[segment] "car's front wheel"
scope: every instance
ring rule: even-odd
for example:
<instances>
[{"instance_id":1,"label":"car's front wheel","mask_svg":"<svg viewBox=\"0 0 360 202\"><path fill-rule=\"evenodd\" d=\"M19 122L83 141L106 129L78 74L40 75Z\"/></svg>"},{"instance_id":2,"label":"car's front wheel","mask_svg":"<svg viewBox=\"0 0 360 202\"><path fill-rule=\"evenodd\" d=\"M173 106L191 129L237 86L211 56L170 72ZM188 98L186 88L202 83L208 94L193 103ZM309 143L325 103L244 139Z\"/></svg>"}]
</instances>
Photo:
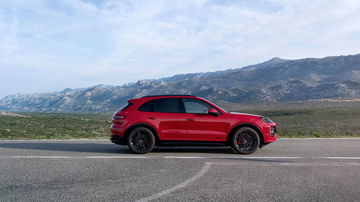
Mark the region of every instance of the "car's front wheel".
<instances>
[{"instance_id":1,"label":"car's front wheel","mask_svg":"<svg viewBox=\"0 0 360 202\"><path fill-rule=\"evenodd\" d=\"M234 150L239 153L244 154L249 154L253 153L259 148L260 142L259 134L253 129L248 127L242 127L237 130L232 136L231 141L231 145Z\"/></svg>"},{"instance_id":2,"label":"car's front wheel","mask_svg":"<svg viewBox=\"0 0 360 202\"><path fill-rule=\"evenodd\" d=\"M143 127L138 127L131 131L128 138L128 145L131 150L136 153L140 154L144 154L149 152L152 151L155 145L155 138L153 132L147 128Z\"/></svg>"}]
</instances>

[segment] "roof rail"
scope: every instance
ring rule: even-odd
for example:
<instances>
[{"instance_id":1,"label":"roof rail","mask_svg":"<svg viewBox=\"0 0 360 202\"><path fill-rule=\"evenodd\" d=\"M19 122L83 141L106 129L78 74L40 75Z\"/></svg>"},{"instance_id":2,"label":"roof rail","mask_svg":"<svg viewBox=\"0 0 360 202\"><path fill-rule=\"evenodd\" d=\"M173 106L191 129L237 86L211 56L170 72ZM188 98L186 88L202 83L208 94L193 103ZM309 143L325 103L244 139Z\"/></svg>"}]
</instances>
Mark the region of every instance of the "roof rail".
<instances>
[{"instance_id":1,"label":"roof rail","mask_svg":"<svg viewBox=\"0 0 360 202\"><path fill-rule=\"evenodd\" d=\"M165 95L152 95L140 97L143 98L154 97L169 96L184 96L197 97L193 95L183 94L167 94L169 95L163 94Z\"/></svg>"}]
</instances>

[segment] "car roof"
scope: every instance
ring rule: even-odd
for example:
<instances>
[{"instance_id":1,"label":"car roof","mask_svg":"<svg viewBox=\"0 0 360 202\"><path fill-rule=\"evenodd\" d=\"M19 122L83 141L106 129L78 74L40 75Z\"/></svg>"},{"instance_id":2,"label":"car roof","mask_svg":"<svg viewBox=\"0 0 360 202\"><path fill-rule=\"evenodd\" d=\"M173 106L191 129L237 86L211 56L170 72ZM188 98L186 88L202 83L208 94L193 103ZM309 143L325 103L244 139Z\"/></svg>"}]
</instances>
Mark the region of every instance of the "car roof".
<instances>
[{"instance_id":1,"label":"car roof","mask_svg":"<svg viewBox=\"0 0 360 202\"><path fill-rule=\"evenodd\" d=\"M197 97L193 95L181 94L171 94L169 95L151 95L140 97L142 98L157 97L177 97L181 96L192 97Z\"/></svg>"},{"instance_id":2,"label":"car roof","mask_svg":"<svg viewBox=\"0 0 360 202\"><path fill-rule=\"evenodd\" d=\"M170 94L166 95L151 95L145 96L138 98L130 99L127 101L134 102L144 102L150 100L152 100L160 98L169 98L171 97L178 98L176 97L181 98L199 98L199 97L192 95L181 94L177 95L173 94Z\"/></svg>"}]
</instances>

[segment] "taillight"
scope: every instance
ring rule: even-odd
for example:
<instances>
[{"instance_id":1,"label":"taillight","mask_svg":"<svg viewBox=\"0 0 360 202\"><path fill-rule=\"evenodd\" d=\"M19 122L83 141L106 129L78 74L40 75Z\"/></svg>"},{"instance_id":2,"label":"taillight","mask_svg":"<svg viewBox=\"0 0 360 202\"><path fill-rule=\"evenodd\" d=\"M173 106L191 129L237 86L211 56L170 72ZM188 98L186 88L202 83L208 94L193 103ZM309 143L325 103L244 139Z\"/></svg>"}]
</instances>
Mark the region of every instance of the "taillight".
<instances>
[{"instance_id":1,"label":"taillight","mask_svg":"<svg viewBox=\"0 0 360 202\"><path fill-rule=\"evenodd\" d=\"M115 115L114 114L113 119L124 119L126 117L122 115Z\"/></svg>"}]
</instances>

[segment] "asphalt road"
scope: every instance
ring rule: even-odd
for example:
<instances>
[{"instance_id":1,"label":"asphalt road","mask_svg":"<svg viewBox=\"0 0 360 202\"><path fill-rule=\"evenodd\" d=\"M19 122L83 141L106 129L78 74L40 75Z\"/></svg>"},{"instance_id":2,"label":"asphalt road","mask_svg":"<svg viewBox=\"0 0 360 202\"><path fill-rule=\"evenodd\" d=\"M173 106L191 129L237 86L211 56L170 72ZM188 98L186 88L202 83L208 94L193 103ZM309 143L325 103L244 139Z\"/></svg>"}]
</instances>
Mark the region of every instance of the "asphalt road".
<instances>
[{"instance_id":1,"label":"asphalt road","mask_svg":"<svg viewBox=\"0 0 360 202\"><path fill-rule=\"evenodd\" d=\"M360 138L358 139L280 139L276 142L265 147L251 155L245 155L233 154L231 150L227 148L157 148L151 154L141 155L132 154L125 146L114 145L108 141L0 141L0 201L360 201Z\"/></svg>"}]
</instances>

